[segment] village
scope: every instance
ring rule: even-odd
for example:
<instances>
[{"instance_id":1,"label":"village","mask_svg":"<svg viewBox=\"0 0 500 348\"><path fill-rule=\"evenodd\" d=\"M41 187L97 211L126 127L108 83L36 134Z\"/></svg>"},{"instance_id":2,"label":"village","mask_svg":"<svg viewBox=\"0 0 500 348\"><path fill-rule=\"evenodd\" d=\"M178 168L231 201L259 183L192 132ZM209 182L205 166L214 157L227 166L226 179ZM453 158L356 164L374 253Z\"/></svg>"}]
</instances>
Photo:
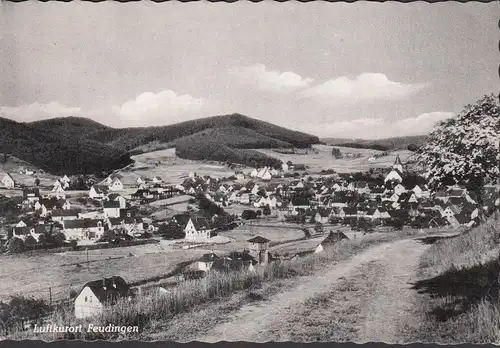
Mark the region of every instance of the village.
<instances>
[{"instance_id":1,"label":"village","mask_svg":"<svg viewBox=\"0 0 500 348\"><path fill-rule=\"evenodd\" d=\"M254 168L245 173L237 169L229 178L214 178L191 172L180 183L171 183L158 176L149 178L117 172L98 182L85 182L80 178L61 177L45 190L37 185L20 187L10 173L0 173L3 194L22 190L22 201L18 207L22 212L18 218L11 217L10 224L4 222L1 240L3 253L11 255L31 250L48 251L58 248L73 251L87 251L110 247L120 248L153 243L168 243L168 247L186 256L180 258L185 265L176 280L200 278L213 271L228 272L239 270L255 271L255 268L280 259L294 259L305 254L322 252L328 247L348 238L360 238L371 233L412 229L420 231L463 230L478 225L483 217L491 215L499 205L499 185L486 185L484 197L478 197L463 187L455 185L439 192L431 192L427 186L424 172L410 171L397 154L393 165L385 170L362 173L338 173L330 169L311 175L304 164L283 163L281 168ZM113 275L81 284L79 291L70 298L77 318L92 316L102 310L104 302L111 297L129 296L131 285L121 277ZM294 237L272 238L286 229L295 231ZM260 226L274 233L256 233L253 226ZM287 243L296 246L297 241L304 242L301 247L286 249ZM247 234L238 237L239 228L246 228ZM194 258L190 251L200 251L201 256ZM165 287L157 287L157 291L169 292ZM80 181L75 191L75 180Z\"/></svg>"}]
</instances>

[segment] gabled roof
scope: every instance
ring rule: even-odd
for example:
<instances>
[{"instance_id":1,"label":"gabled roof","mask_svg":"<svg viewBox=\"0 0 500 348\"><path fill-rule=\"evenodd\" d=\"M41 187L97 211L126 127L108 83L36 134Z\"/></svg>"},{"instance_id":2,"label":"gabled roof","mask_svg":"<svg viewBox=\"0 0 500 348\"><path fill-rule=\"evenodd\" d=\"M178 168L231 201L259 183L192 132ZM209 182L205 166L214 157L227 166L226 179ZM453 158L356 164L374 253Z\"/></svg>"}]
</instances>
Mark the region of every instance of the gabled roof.
<instances>
[{"instance_id":1,"label":"gabled roof","mask_svg":"<svg viewBox=\"0 0 500 348\"><path fill-rule=\"evenodd\" d=\"M103 220L99 219L78 219L74 220L68 220L64 221L64 229L69 229L86 228L97 227L98 223L99 222L103 223Z\"/></svg>"},{"instance_id":2,"label":"gabled roof","mask_svg":"<svg viewBox=\"0 0 500 348\"><path fill-rule=\"evenodd\" d=\"M247 241L247 242L261 244L265 243L270 242L270 240L260 236L257 236L248 240Z\"/></svg>"},{"instance_id":3,"label":"gabled roof","mask_svg":"<svg viewBox=\"0 0 500 348\"><path fill-rule=\"evenodd\" d=\"M212 262L220 258L214 253L208 253L206 254L205 254L196 261L201 262Z\"/></svg>"},{"instance_id":4,"label":"gabled roof","mask_svg":"<svg viewBox=\"0 0 500 348\"><path fill-rule=\"evenodd\" d=\"M74 216L78 217L78 215L80 212L80 211L72 209L73 210L53 210L51 214L53 217L56 216L62 216L60 217L67 216Z\"/></svg>"},{"instance_id":5,"label":"gabled roof","mask_svg":"<svg viewBox=\"0 0 500 348\"><path fill-rule=\"evenodd\" d=\"M329 235L321 242L321 245L325 246L328 245L333 245L344 239L349 239L343 232L339 231L336 232L330 231Z\"/></svg>"},{"instance_id":6,"label":"gabled roof","mask_svg":"<svg viewBox=\"0 0 500 348\"><path fill-rule=\"evenodd\" d=\"M101 303L110 302L115 302L118 298L127 296L130 288L123 278L116 276L110 278L106 278L86 283L82 288L81 292L85 287L89 287L96 296Z\"/></svg>"},{"instance_id":7,"label":"gabled roof","mask_svg":"<svg viewBox=\"0 0 500 348\"><path fill-rule=\"evenodd\" d=\"M200 230L207 229L209 228L209 224L207 219L200 217L199 217L192 215L190 218L196 230Z\"/></svg>"},{"instance_id":8,"label":"gabled roof","mask_svg":"<svg viewBox=\"0 0 500 348\"><path fill-rule=\"evenodd\" d=\"M109 208L120 208L120 202L116 201L106 201L103 203L103 207L104 209Z\"/></svg>"},{"instance_id":9,"label":"gabled roof","mask_svg":"<svg viewBox=\"0 0 500 348\"><path fill-rule=\"evenodd\" d=\"M95 191L95 192L99 194L104 193L104 194L108 192L109 190L108 186L104 185L94 185L93 187Z\"/></svg>"}]
</instances>

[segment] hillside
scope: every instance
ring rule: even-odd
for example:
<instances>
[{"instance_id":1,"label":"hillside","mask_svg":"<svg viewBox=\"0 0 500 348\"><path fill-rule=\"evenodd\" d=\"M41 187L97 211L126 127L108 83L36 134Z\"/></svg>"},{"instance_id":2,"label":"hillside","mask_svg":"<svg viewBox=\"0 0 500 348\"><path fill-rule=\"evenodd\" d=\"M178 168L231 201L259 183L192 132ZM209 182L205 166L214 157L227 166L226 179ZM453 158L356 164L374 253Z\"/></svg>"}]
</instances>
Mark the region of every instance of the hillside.
<instances>
[{"instance_id":1,"label":"hillside","mask_svg":"<svg viewBox=\"0 0 500 348\"><path fill-rule=\"evenodd\" d=\"M66 132L61 131L61 127L57 132L47 129L41 129L39 125L25 124L6 119L0 117L0 146L2 152L10 154L48 172L56 174L99 173L122 167L132 162L130 156L124 152L108 145L72 136L70 131Z\"/></svg>"},{"instance_id":2,"label":"hillside","mask_svg":"<svg viewBox=\"0 0 500 348\"><path fill-rule=\"evenodd\" d=\"M238 114L233 114L199 119L166 126L127 128L116 128L108 127L87 119L73 117L52 119L30 123L29 126L41 132L65 134L77 141L105 146L113 148L117 151L137 154L146 151L176 147L178 156L183 158L201 160L213 160L244 164L259 163L275 162L272 158L253 151L239 149L274 148L305 148L319 143L318 137L277 126L270 123L254 119Z\"/></svg>"},{"instance_id":3,"label":"hillside","mask_svg":"<svg viewBox=\"0 0 500 348\"><path fill-rule=\"evenodd\" d=\"M322 138L321 141L329 145L338 146L357 148L373 149L377 150L386 151L404 150L408 149L408 145L415 145L418 147L424 144L427 137L428 136L423 135L419 136L414 136L396 137L383 139L371 140L356 139L338 138Z\"/></svg>"},{"instance_id":4,"label":"hillside","mask_svg":"<svg viewBox=\"0 0 500 348\"><path fill-rule=\"evenodd\" d=\"M261 146L268 147L268 144L260 144L262 136L291 144L293 146L301 148L320 143L318 138L305 133L290 130L262 121L250 118L246 116L238 114L217 116L188 121L166 126L156 127L131 128L113 129L106 129L88 134L86 138L109 144L128 151L132 150L142 145L155 141L166 143L172 142L179 138L189 136L193 136L197 133L202 136L201 132L210 129L218 129L219 134L224 133L224 144L233 147L239 147L239 140L232 138L241 135L242 129L246 129L245 134L247 138L243 147L248 148L252 147L257 148Z\"/></svg>"}]
</instances>

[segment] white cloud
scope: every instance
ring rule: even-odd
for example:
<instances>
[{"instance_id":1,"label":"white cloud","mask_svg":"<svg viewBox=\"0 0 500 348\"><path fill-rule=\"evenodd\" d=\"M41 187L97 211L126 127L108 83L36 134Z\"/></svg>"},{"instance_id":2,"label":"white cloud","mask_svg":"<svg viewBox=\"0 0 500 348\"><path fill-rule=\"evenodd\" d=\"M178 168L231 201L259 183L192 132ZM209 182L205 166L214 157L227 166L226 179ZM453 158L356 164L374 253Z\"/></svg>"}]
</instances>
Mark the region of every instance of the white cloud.
<instances>
[{"instance_id":1,"label":"white cloud","mask_svg":"<svg viewBox=\"0 0 500 348\"><path fill-rule=\"evenodd\" d=\"M142 93L134 99L126 102L120 106L113 107L113 111L118 117L118 121L123 125L141 126L169 124L195 118L199 116L199 112L209 104L209 101L203 98L196 98L190 95L177 95L173 90L164 90L158 93L146 92Z\"/></svg>"},{"instance_id":2,"label":"white cloud","mask_svg":"<svg viewBox=\"0 0 500 348\"><path fill-rule=\"evenodd\" d=\"M48 118L72 116L80 116L82 109L79 107L69 107L57 102L52 102L44 104L36 102L31 104L14 107L4 106L0 107L0 117L5 117L20 122L29 122Z\"/></svg>"},{"instance_id":3,"label":"white cloud","mask_svg":"<svg viewBox=\"0 0 500 348\"><path fill-rule=\"evenodd\" d=\"M387 76L381 73L363 73L352 79L344 76L324 82L302 91L301 95L307 98L311 98L319 102L327 104L353 104L363 102L398 100L417 92L426 86L425 84L406 84L389 80Z\"/></svg>"},{"instance_id":4,"label":"white cloud","mask_svg":"<svg viewBox=\"0 0 500 348\"><path fill-rule=\"evenodd\" d=\"M306 88L314 81L310 78L304 78L293 72L281 72L273 70L268 70L264 64L256 64L245 67L238 67L231 70L230 73L237 76L246 83L250 84L259 89L281 93L289 93L296 90Z\"/></svg>"},{"instance_id":5,"label":"white cloud","mask_svg":"<svg viewBox=\"0 0 500 348\"><path fill-rule=\"evenodd\" d=\"M395 121L383 118L362 118L346 121L341 121L330 123L325 123L307 127L306 129L302 128L302 130L323 137L353 138L370 139L376 139L392 137L418 135L427 134L434 129L435 124L439 122L455 116L453 112L431 112L429 113L424 113L412 118L403 119Z\"/></svg>"}]
</instances>

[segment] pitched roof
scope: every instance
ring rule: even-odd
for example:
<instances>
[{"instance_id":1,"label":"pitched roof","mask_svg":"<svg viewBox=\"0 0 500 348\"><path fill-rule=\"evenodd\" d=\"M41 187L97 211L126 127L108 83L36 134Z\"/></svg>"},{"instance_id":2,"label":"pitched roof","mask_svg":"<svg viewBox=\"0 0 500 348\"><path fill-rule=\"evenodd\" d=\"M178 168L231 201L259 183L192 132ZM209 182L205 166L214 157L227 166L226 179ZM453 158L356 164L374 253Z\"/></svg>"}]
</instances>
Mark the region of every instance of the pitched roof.
<instances>
[{"instance_id":1,"label":"pitched roof","mask_svg":"<svg viewBox=\"0 0 500 348\"><path fill-rule=\"evenodd\" d=\"M77 217L80 212L81 211L76 210L72 209L74 210L53 210L51 214L52 214L53 218L55 216L75 216Z\"/></svg>"},{"instance_id":2,"label":"pitched roof","mask_svg":"<svg viewBox=\"0 0 500 348\"><path fill-rule=\"evenodd\" d=\"M78 219L74 220L68 220L64 221L64 229L69 229L86 228L97 227L98 223L99 222L103 223L103 220L99 219Z\"/></svg>"},{"instance_id":3,"label":"pitched roof","mask_svg":"<svg viewBox=\"0 0 500 348\"><path fill-rule=\"evenodd\" d=\"M125 281L124 279L118 276L115 276L110 278L106 278L86 283L82 288L82 291L85 287L89 287L96 296L101 303L108 302L112 302L121 297L124 297L128 295L130 287Z\"/></svg>"},{"instance_id":4,"label":"pitched roof","mask_svg":"<svg viewBox=\"0 0 500 348\"><path fill-rule=\"evenodd\" d=\"M205 254L196 261L203 262L212 262L220 258L214 253L209 253Z\"/></svg>"},{"instance_id":5,"label":"pitched roof","mask_svg":"<svg viewBox=\"0 0 500 348\"><path fill-rule=\"evenodd\" d=\"M196 230L204 229L208 229L209 228L209 224L206 218L199 217L192 215L190 218Z\"/></svg>"},{"instance_id":6,"label":"pitched roof","mask_svg":"<svg viewBox=\"0 0 500 348\"><path fill-rule=\"evenodd\" d=\"M265 243L270 242L270 240L260 236L257 236L248 240L247 241L247 242L254 243L262 244Z\"/></svg>"},{"instance_id":7,"label":"pitched roof","mask_svg":"<svg viewBox=\"0 0 500 348\"><path fill-rule=\"evenodd\" d=\"M106 201L103 203L103 207L104 209L109 208L120 208L120 202L116 201Z\"/></svg>"},{"instance_id":8,"label":"pitched roof","mask_svg":"<svg viewBox=\"0 0 500 348\"><path fill-rule=\"evenodd\" d=\"M402 165L401 159L400 159L399 155L397 155L395 160L394 165Z\"/></svg>"},{"instance_id":9,"label":"pitched roof","mask_svg":"<svg viewBox=\"0 0 500 348\"><path fill-rule=\"evenodd\" d=\"M340 231L335 231L337 232L330 231L329 235L321 242L321 245L325 246L326 245L331 245L335 244L340 241L345 239L349 239L344 233Z\"/></svg>"}]
</instances>

